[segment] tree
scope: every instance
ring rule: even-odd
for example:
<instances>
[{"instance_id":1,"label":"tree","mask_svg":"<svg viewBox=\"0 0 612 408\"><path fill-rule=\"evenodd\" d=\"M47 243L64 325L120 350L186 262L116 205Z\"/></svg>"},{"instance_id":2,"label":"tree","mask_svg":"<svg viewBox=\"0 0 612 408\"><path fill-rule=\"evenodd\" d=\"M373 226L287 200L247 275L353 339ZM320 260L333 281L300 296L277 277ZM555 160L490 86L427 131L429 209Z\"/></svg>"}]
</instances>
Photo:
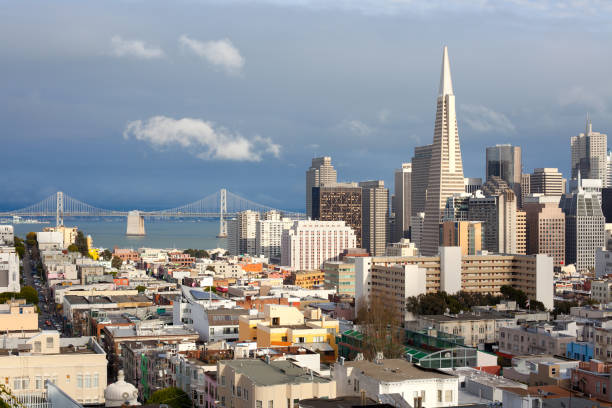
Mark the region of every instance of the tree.
<instances>
[{"instance_id":1,"label":"tree","mask_svg":"<svg viewBox=\"0 0 612 408\"><path fill-rule=\"evenodd\" d=\"M205 250L199 249L187 249L182 252L185 254L187 254L195 258L210 258L210 254Z\"/></svg>"},{"instance_id":2,"label":"tree","mask_svg":"<svg viewBox=\"0 0 612 408\"><path fill-rule=\"evenodd\" d=\"M26 236L26 242L29 247L33 247L37 246L37 237L35 232L29 232Z\"/></svg>"},{"instance_id":3,"label":"tree","mask_svg":"<svg viewBox=\"0 0 612 408\"><path fill-rule=\"evenodd\" d=\"M144 293L146 291L146 287L142 285L138 285L136 288L139 294L140 293Z\"/></svg>"},{"instance_id":4,"label":"tree","mask_svg":"<svg viewBox=\"0 0 612 408\"><path fill-rule=\"evenodd\" d=\"M206 271L210 271L215 272L215 270L214 266L210 265L209 264L206 268Z\"/></svg>"},{"instance_id":5,"label":"tree","mask_svg":"<svg viewBox=\"0 0 612 408\"><path fill-rule=\"evenodd\" d=\"M382 352L385 358L402 358L404 353L403 334L403 330L401 326L403 322L403 310L401 313L394 307L380 297L373 297L367 305L362 305L358 311L358 321L362 329L363 338L362 349L365 358L373 360L378 352Z\"/></svg>"},{"instance_id":6,"label":"tree","mask_svg":"<svg viewBox=\"0 0 612 408\"><path fill-rule=\"evenodd\" d=\"M500 291L506 299L516 301L520 307L524 308L528 299L527 295L522 290L516 289L509 285L504 285L500 287Z\"/></svg>"},{"instance_id":7,"label":"tree","mask_svg":"<svg viewBox=\"0 0 612 408\"><path fill-rule=\"evenodd\" d=\"M20 291L20 295L29 303L34 304L38 304L39 299L37 290L34 287L30 286L23 286Z\"/></svg>"},{"instance_id":8,"label":"tree","mask_svg":"<svg viewBox=\"0 0 612 408\"><path fill-rule=\"evenodd\" d=\"M192 408L192 403L188 395L184 391L179 388L174 387L167 388L155 391L151 396L146 402L148 404L166 404L173 408Z\"/></svg>"},{"instance_id":9,"label":"tree","mask_svg":"<svg viewBox=\"0 0 612 408\"><path fill-rule=\"evenodd\" d=\"M115 256L112 258L111 265L112 267L117 269L121 269L120 268L123 262L121 258Z\"/></svg>"},{"instance_id":10,"label":"tree","mask_svg":"<svg viewBox=\"0 0 612 408\"><path fill-rule=\"evenodd\" d=\"M74 244L72 244L68 246L67 250L70 252L79 252L79 248Z\"/></svg>"},{"instance_id":11,"label":"tree","mask_svg":"<svg viewBox=\"0 0 612 408\"><path fill-rule=\"evenodd\" d=\"M79 230L76 237L75 242L76 247L78 248L78 252L80 252L82 256L89 257L89 250L86 237L85 236L83 232Z\"/></svg>"},{"instance_id":12,"label":"tree","mask_svg":"<svg viewBox=\"0 0 612 408\"><path fill-rule=\"evenodd\" d=\"M111 260L113 256L111 251L107 249L105 249L102 253L101 255L104 260L107 261Z\"/></svg>"}]
</instances>

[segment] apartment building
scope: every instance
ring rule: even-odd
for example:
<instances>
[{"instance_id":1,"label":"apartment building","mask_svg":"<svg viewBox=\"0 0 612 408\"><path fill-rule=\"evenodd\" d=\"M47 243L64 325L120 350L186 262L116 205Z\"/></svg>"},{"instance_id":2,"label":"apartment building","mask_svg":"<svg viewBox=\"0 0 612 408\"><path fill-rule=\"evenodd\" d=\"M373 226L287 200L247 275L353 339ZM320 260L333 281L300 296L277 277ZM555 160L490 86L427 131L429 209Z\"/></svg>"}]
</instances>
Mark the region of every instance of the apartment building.
<instances>
[{"instance_id":1,"label":"apartment building","mask_svg":"<svg viewBox=\"0 0 612 408\"><path fill-rule=\"evenodd\" d=\"M530 177L530 193L542 194L548 196L560 196L565 193L565 182L561 174L557 168L536 168Z\"/></svg>"},{"instance_id":2,"label":"apartment building","mask_svg":"<svg viewBox=\"0 0 612 408\"><path fill-rule=\"evenodd\" d=\"M339 295L355 296L355 263L350 263L338 261L330 261L325 263L324 265L325 289L335 289Z\"/></svg>"},{"instance_id":3,"label":"apartment building","mask_svg":"<svg viewBox=\"0 0 612 408\"><path fill-rule=\"evenodd\" d=\"M315 287L320 287L324 285L325 281L325 272L320 270L314 270L312 271L293 271L285 280L284 284L295 285L307 289L311 289Z\"/></svg>"},{"instance_id":4,"label":"apartment building","mask_svg":"<svg viewBox=\"0 0 612 408\"><path fill-rule=\"evenodd\" d=\"M20 292L20 281L19 277L20 269L19 258L14 247L9 246L7 247L0 247L0 293L5 292Z\"/></svg>"},{"instance_id":5,"label":"apartment building","mask_svg":"<svg viewBox=\"0 0 612 408\"><path fill-rule=\"evenodd\" d=\"M335 183L323 185L319 187L313 187L312 192L312 219L322 221L343 221L354 231L356 239L356 247L362 248L363 238L363 219L362 188L356 183Z\"/></svg>"},{"instance_id":6,"label":"apartment building","mask_svg":"<svg viewBox=\"0 0 612 408\"><path fill-rule=\"evenodd\" d=\"M553 258L555 267L559 267L565 265L565 215L559 206L560 196L548 196L540 194L532 194L524 199L523 204L523 208L526 214L527 254L547 254Z\"/></svg>"},{"instance_id":7,"label":"apartment building","mask_svg":"<svg viewBox=\"0 0 612 408\"><path fill-rule=\"evenodd\" d=\"M316 398L336 398L336 385L335 381L320 376L290 361L271 361L267 362L260 359L237 359L235 360L225 360L217 362L217 384L218 408L276 408L295 407L301 399Z\"/></svg>"},{"instance_id":8,"label":"apartment building","mask_svg":"<svg viewBox=\"0 0 612 408\"><path fill-rule=\"evenodd\" d=\"M606 279L596 279L591 281L591 298L599 303L607 304L612 302L612 280Z\"/></svg>"},{"instance_id":9,"label":"apartment building","mask_svg":"<svg viewBox=\"0 0 612 408\"><path fill-rule=\"evenodd\" d=\"M527 325L515 327L506 327L500 329L499 338L499 352L509 355L542 354L565 355L568 344L576 341L576 322L557 322L555 326L547 323L538 325Z\"/></svg>"},{"instance_id":10,"label":"apartment building","mask_svg":"<svg viewBox=\"0 0 612 408\"><path fill-rule=\"evenodd\" d=\"M445 221L440 225L441 233L440 232L441 238L440 246L456 246L461 248L461 255L474 255L482 251L484 238L482 221Z\"/></svg>"},{"instance_id":11,"label":"apartment building","mask_svg":"<svg viewBox=\"0 0 612 408\"><path fill-rule=\"evenodd\" d=\"M12 225L0 225L0 246L13 246L14 244L14 229Z\"/></svg>"},{"instance_id":12,"label":"apartment building","mask_svg":"<svg viewBox=\"0 0 612 408\"><path fill-rule=\"evenodd\" d=\"M487 313L477 312L475 313L466 313L442 315L431 315L419 316L417 320L419 327L431 327L435 329L439 332L450 333L463 338L467 346L477 347L479 344L492 343L499 341L499 333L501 328L517 326L517 317L510 315L504 315L497 313Z\"/></svg>"},{"instance_id":13,"label":"apartment building","mask_svg":"<svg viewBox=\"0 0 612 408\"><path fill-rule=\"evenodd\" d=\"M87 337L75 338L61 338L58 331L43 331L32 336L23 338L5 338L0 345L0 376L5 384L14 395L27 394L42 394L45 389L45 381L50 381L60 388L73 399L82 404L104 404L104 390L107 384L107 365L106 354L97 342L92 338Z\"/></svg>"},{"instance_id":14,"label":"apartment building","mask_svg":"<svg viewBox=\"0 0 612 408\"><path fill-rule=\"evenodd\" d=\"M258 220L256 226L256 255L263 256L269 260L276 259L280 259L281 253L281 241L283 231L289 229L293 224L294 220L287 218L281 218L280 212L274 211L265 213L263 219Z\"/></svg>"},{"instance_id":15,"label":"apartment building","mask_svg":"<svg viewBox=\"0 0 612 408\"><path fill-rule=\"evenodd\" d=\"M296 307L267 304L264 309L264 313L260 313L254 316L239 316L239 341L256 341L258 347L298 345L320 353L322 362L332 362L336 360L337 354L337 347L335 337L339 330L339 324L337 320L329 319L322 315L320 309L312 309L301 312Z\"/></svg>"},{"instance_id":16,"label":"apartment building","mask_svg":"<svg viewBox=\"0 0 612 408\"><path fill-rule=\"evenodd\" d=\"M34 305L26 303L25 299L16 299L12 300L8 300L5 304L0 304L0 332L5 334L14 333L22 334L25 332L38 332L38 314Z\"/></svg>"},{"instance_id":17,"label":"apartment building","mask_svg":"<svg viewBox=\"0 0 612 408\"><path fill-rule=\"evenodd\" d=\"M452 294L462 290L477 293L499 295L501 286L510 285L525 292L529 298L541 301L550 310L553 306L553 267L552 258L544 254L532 255L511 255L487 254L462 256L459 247L439 247L439 255L428 257L374 257L354 258L356 281L355 285L356 311L361 307L362 302L367 302L370 296L378 296L395 307L398 313L405 313L405 301L407 297L427 293L442 291Z\"/></svg>"}]
</instances>

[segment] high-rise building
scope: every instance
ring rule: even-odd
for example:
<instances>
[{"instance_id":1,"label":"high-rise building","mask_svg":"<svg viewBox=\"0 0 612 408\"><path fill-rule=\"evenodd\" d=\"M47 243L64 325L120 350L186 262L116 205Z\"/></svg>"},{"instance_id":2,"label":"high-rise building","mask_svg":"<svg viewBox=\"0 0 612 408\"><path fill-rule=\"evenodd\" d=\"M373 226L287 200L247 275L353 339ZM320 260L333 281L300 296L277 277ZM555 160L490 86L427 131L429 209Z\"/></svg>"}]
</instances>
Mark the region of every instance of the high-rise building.
<instances>
[{"instance_id":1,"label":"high-rise building","mask_svg":"<svg viewBox=\"0 0 612 408\"><path fill-rule=\"evenodd\" d=\"M355 235L357 240L357 247L362 248L362 228L363 224L362 209L362 189L355 183L336 183L312 188L312 219L323 221L345 221L347 226L351 227L355 231Z\"/></svg>"},{"instance_id":2,"label":"high-rise building","mask_svg":"<svg viewBox=\"0 0 612 408\"><path fill-rule=\"evenodd\" d=\"M557 168L536 168L530 177L530 194L543 194L549 196L560 196L565 193L564 179Z\"/></svg>"},{"instance_id":3,"label":"high-rise building","mask_svg":"<svg viewBox=\"0 0 612 408\"><path fill-rule=\"evenodd\" d=\"M559 267L565 265L565 215L559 207L560 196L548 196L541 194L533 194L525 198L523 209L526 215L527 254L547 254L553 258L555 266Z\"/></svg>"},{"instance_id":4,"label":"high-rise building","mask_svg":"<svg viewBox=\"0 0 612 408\"><path fill-rule=\"evenodd\" d=\"M474 195L469 193L462 193L454 194L446 199L447 200L444 212L443 221L469 221L469 199Z\"/></svg>"},{"instance_id":5,"label":"high-rise building","mask_svg":"<svg viewBox=\"0 0 612 408\"><path fill-rule=\"evenodd\" d=\"M484 236L483 233L483 222L479 221L445 221L440 225L441 233L441 241L440 246L446 247L449 246L456 246L461 248L461 255L475 255L484 248L482 245Z\"/></svg>"},{"instance_id":6,"label":"high-rise building","mask_svg":"<svg viewBox=\"0 0 612 408\"><path fill-rule=\"evenodd\" d=\"M312 270L321 269L325 261L338 260L344 249L356 248L356 236L354 230L343 221L321 221L310 220L306 221L296 221L290 229L283 231L281 245L281 265L290 267L295 270Z\"/></svg>"},{"instance_id":7,"label":"high-rise building","mask_svg":"<svg viewBox=\"0 0 612 408\"><path fill-rule=\"evenodd\" d=\"M587 118L585 133L581 133L577 136L573 136L570 140L571 148L571 179L578 179L578 173L581 173L582 178L591 179L598 179L602 180L602 186L607 187L607 170L608 165L607 154L607 135L597 132L592 132L592 124L589 118Z\"/></svg>"},{"instance_id":8,"label":"high-rise building","mask_svg":"<svg viewBox=\"0 0 612 408\"><path fill-rule=\"evenodd\" d=\"M372 256L384 255L389 236L388 232L389 210L389 194L388 189L384 187L384 181L381 180L360 182L362 197L362 248L367 249Z\"/></svg>"},{"instance_id":9,"label":"high-rise building","mask_svg":"<svg viewBox=\"0 0 612 408\"><path fill-rule=\"evenodd\" d=\"M519 203L521 208L523 207L523 203L525 198L531 194L531 175L528 173L523 173L521 177L521 198Z\"/></svg>"},{"instance_id":10,"label":"high-rise building","mask_svg":"<svg viewBox=\"0 0 612 408\"><path fill-rule=\"evenodd\" d=\"M612 223L612 187L607 188L603 188L602 191L601 197L602 211L606 221L606 223Z\"/></svg>"},{"instance_id":11,"label":"high-rise building","mask_svg":"<svg viewBox=\"0 0 612 408\"><path fill-rule=\"evenodd\" d=\"M414 155L412 159L411 205L411 216L414 216L425 211L425 204L429 173L429 168L431 159L432 145L428 145L424 146L419 146L414 148Z\"/></svg>"},{"instance_id":12,"label":"high-rise building","mask_svg":"<svg viewBox=\"0 0 612 408\"><path fill-rule=\"evenodd\" d=\"M337 182L337 173L332 164L331 163L331 157L325 156L326 157L313 158L311 166L306 173L306 213L308 217L312 217L312 188L321 186L322 184L335 183Z\"/></svg>"},{"instance_id":13,"label":"high-rise building","mask_svg":"<svg viewBox=\"0 0 612 408\"><path fill-rule=\"evenodd\" d=\"M281 214L277 211L272 211L264 213L263 218L257 221L256 226L256 255L260 255L266 257L270 261L280 259L281 251L281 240L283 231L290 228L293 224L294 220L287 218L281 218Z\"/></svg>"},{"instance_id":14,"label":"high-rise building","mask_svg":"<svg viewBox=\"0 0 612 408\"><path fill-rule=\"evenodd\" d=\"M227 240L228 244L228 250L231 255L249 254L254 256L256 253L256 240L257 222L260 216L259 212L248 210L238 213L235 219L228 220L227 228L228 230L228 236Z\"/></svg>"},{"instance_id":15,"label":"high-rise building","mask_svg":"<svg viewBox=\"0 0 612 408\"><path fill-rule=\"evenodd\" d=\"M453 92L449 60L447 47L444 47L440 82L432 147L425 206L425 220L423 230L423 236L421 252L425 255L434 255L438 252L439 238L439 227L445 208L447 198L456 193L460 193L465 191L461 152L455 108L455 96Z\"/></svg>"},{"instance_id":16,"label":"high-rise building","mask_svg":"<svg viewBox=\"0 0 612 408\"><path fill-rule=\"evenodd\" d=\"M598 194L583 191L580 187L578 192L565 195L561 198L560 206L565 215L565 243L566 249L565 258L566 264L575 264L577 272L585 271L595 267L595 253L597 248L601 248L605 245L604 234L605 218L602 212Z\"/></svg>"},{"instance_id":17,"label":"high-rise building","mask_svg":"<svg viewBox=\"0 0 612 408\"><path fill-rule=\"evenodd\" d=\"M483 188L483 192L486 191L490 194L486 196L476 196L469 199L469 208L468 212L470 221L480 221L484 222L484 249L495 253L516 254L517 250L516 239L517 239L516 222L517 202L515 194L507 185L504 181L494 176L487 182Z\"/></svg>"},{"instance_id":18,"label":"high-rise building","mask_svg":"<svg viewBox=\"0 0 612 408\"><path fill-rule=\"evenodd\" d=\"M606 158L607 160L607 171L606 182L603 187L612 187L612 151L608 151Z\"/></svg>"},{"instance_id":19,"label":"high-rise building","mask_svg":"<svg viewBox=\"0 0 612 408\"><path fill-rule=\"evenodd\" d=\"M522 169L521 148L518 146L513 146L509 144L499 144L495 146L486 148L486 176L487 182L491 177L495 176L505 181L514 192L519 202L519 208L521 204L521 185Z\"/></svg>"},{"instance_id":20,"label":"high-rise building","mask_svg":"<svg viewBox=\"0 0 612 408\"><path fill-rule=\"evenodd\" d=\"M522 255L526 254L526 215L525 211L517 210L516 215L516 253Z\"/></svg>"},{"instance_id":21,"label":"high-rise building","mask_svg":"<svg viewBox=\"0 0 612 408\"><path fill-rule=\"evenodd\" d=\"M418 249L421 245L423 233L423 228L425 213L421 212L411 217L411 240Z\"/></svg>"},{"instance_id":22,"label":"high-rise building","mask_svg":"<svg viewBox=\"0 0 612 408\"><path fill-rule=\"evenodd\" d=\"M392 210L394 214L394 228L392 232L392 242L399 242L400 239L409 237L410 231L411 203L412 163L403 163L400 169L395 170L394 177L394 193L392 201Z\"/></svg>"},{"instance_id":23,"label":"high-rise building","mask_svg":"<svg viewBox=\"0 0 612 408\"><path fill-rule=\"evenodd\" d=\"M466 193L473 193L481 189L483 184L482 183L482 179L480 178L470 178L466 177L465 179L464 177L464 189Z\"/></svg>"}]
</instances>

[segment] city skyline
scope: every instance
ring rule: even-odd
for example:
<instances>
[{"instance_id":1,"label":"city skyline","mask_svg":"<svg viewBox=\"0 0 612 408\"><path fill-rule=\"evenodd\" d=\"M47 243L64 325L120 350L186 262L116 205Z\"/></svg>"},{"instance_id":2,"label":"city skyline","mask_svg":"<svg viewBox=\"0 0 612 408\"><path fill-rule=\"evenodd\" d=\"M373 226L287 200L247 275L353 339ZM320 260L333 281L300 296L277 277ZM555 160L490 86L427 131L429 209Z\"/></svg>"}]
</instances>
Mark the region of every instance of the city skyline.
<instances>
[{"instance_id":1,"label":"city skyline","mask_svg":"<svg viewBox=\"0 0 612 408\"><path fill-rule=\"evenodd\" d=\"M569 179L569 139L583 130L586 113L590 112L594 131L610 132L608 88L600 86L607 64L599 57L610 33L584 28L560 29L558 21L585 22L584 10L568 10L564 16L535 13L530 17L542 24L532 29L519 16L530 6L517 6L509 16L503 8L444 11L439 4L416 11L403 7L373 16L365 7L329 8L324 16L316 11L316 2L282 6L259 2L247 8L277 29L258 34L256 22L246 20L243 3L196 3L170 13L183 25L155 31L153 15L144 12L136 27L111 18L119 12L130 18L144 10L140 5L115 4L104 14L94 5L62 4L65 17L52 16L33 33L25 31L35 23L23 17L25 4L1 6L4 14L16 17L1 30L13 33L17 43L0 42L6 60L0 71L9 79L2 97L3 142L12 147L0 153L7 172L0 188L4 193L0 207L7 210L29 205L59 190L92 204L109 208L163 208L196 200L224 186L275 208L304 209L304 173L313 157L331 155L340 181L382 179L391 188L395 169L410 161L414 147L430 142L433 132L433 116L440 48L446 43L452 52L456 92L462 96L457 106L466 177L484 177L485 147L505 143L522 147L525 173L536 167L556 167ZM483 32L452 24L415 42L415 33L430 24L438 11L445 22L458 14L474 20L486 13L504 40L505 49L493 47L490 40L472 41ZM296 33L316 21L329 37ZM297 29L286 38L276 35L293 23ZM528 33L508 38L517 23ZM85 28L97 12L99 22L113 22ZM563 50L550 46L560 39L566 41ZM597 57L601 64L575 64ZM177 135L190 134L187 148ZM173 132L154 133L161 124ZM189 14L200 16L206 24L197 23ZM235 143L230 153L220 148ZM367 46L369 59L359 53ZM244 23L227 25L234 18ZM544 146L551 154L542 156ZM462 36L452 35L461 28Z\"/></svg>"}]
</instances>

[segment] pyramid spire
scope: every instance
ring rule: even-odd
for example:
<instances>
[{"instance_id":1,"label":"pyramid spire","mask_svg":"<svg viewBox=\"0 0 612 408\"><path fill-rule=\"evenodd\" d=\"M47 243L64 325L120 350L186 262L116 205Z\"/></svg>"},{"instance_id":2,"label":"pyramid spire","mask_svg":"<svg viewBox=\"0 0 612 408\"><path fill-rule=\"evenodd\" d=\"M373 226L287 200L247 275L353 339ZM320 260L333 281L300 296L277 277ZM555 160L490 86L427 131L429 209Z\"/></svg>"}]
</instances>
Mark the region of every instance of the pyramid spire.
<instances>
[{"instance_id":1,"label":"pyramid spire","mask_svg":"<svg viewBox=\"0 0 612 408\"><path fill-rule=\"evenodd\" d=\"M444 45L443 54L443 58L440 79L439 92L439 96L448 95L452 95L453 93L452 82L450 70L450 66L448 54L448 47Z\"/></svg>"}]
</instances>

